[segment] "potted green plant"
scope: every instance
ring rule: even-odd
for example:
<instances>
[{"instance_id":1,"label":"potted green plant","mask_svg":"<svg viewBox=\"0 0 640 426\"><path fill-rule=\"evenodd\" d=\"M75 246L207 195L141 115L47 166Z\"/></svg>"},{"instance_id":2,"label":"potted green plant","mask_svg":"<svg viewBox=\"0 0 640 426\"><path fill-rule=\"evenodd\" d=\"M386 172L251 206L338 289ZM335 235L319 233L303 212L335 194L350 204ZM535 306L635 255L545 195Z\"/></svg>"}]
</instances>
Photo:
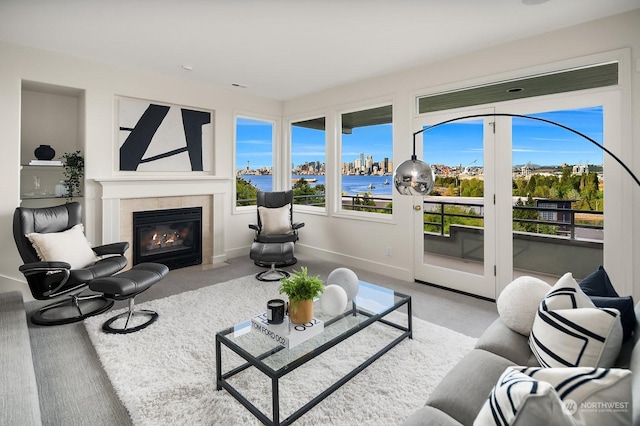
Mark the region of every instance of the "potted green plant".
<instances>
[{"instance_id":1,"label":"potted green plant","mask_svg":"<svg viewBox=\"0 0 640 426\"><path fill-rule=\"evenodd\" d=\"M313 299L319 296L324 290L324 285L321 279L317 276L309 276L306 267L301 267L300 271L293 271L290 276L281 279L281 285L279 289L280 294L286 294L289 299L289 314L291 322L297 324L303 324L311 321L313 317Z\"/></svg>"},{"instance_id":2,"label":"potted green plant","mask_svg":"<svg viewBox=\"0 0 640 426\"><path fill-rule=\"evenodd\" d=\"M72 200L74 196L79 196L81 188L82 181L84 174L84 159L79 151L69 153L65 153L61 156L63 164L63 173L66 178L64 182L67 190L67 200Z\"/></svg>"}]
</instances>

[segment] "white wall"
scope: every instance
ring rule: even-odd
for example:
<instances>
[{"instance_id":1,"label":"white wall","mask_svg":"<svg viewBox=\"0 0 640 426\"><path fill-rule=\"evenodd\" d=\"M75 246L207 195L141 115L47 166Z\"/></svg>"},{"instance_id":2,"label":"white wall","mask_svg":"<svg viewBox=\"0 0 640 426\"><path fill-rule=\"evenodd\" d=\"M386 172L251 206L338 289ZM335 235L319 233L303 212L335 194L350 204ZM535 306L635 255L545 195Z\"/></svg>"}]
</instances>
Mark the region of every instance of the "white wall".
<instances>
[{"instance_id":1,"label":"white wall","mask_svg":"<svg viewBox=\"0 0 640 426\"><path fill-rule=\"evenodd\" d=\"M640 122L637 118L640 110L640 11L636 11L518 41L455 58L352 84L285 102L284 109L285 118L323 111L331 121L343 108L354 103L382 97L394 98L394 167L411 155L413 104L416 95L471 86L560 69L567 66L576 66L587 61L589 56L630 48L632 61L620 64L631 77L624 91L623 107L627 116L623 133L625 161L640 174L640 149L631 149L640 143ZM326 258L337 260L367 259L368 266L385 273L413 278L413 222L412 197L401 197L394 193L394 222L384 225L361 221L346 220L330 216L326 217L298 214L297 218L308 223L307 228L320 227L332 231L321 235L313 234L313 241L300 241L310 246L304 248ZM640 247L630 242L613 255L618 263L624 265L625 271L612 271L624 283L619 286L624 292L633 290L635 297L640 296L640 282L632 279L640 273ZM640 241L640 220L635 219L632 241ZM328 152L335 147L337 136L328 130ZM634 191L633 204L636 210L640 199L640 188L629 188ZM390 259L383 251L386 246L393 246L393 255ZM426 50L433 41L426 40L424 44ZM499 289L507 283L497 283ZM385 269L384 264L394 265Z\"/></svg>"},{"instance_id":2,"label":"white wall","mask_svg":"<svg viewBox=\"0 0 640 426\"><path fill-rule=\"evenodd\" d=\"M252 236L246 224L255 221L255 212L233 214L231 191L233 172L233 112L288 118L321 113L326 115L328 128L342 109L359 105L366 106L368 100L391 99L394 107L394 160L396 165L410 155L414 97L439 88L452 88L483 83L555 69L558 63L604 52L627 48L631 51L631 63L624 64L630 73L630 91L626 93L628 122L640 112L640 75L637 63L640 59L640 10L519 41L456 58L352 84L282 103L249 96L228 88L217 88L131 70L112 67L53 53L0 43L0 135L4 164L0 169L3 195L0 199L0 237L6 241L0 257L0 292L24 287L23 280L17 269L20 263L11 232L11 217L19 201L20 125L21 79L78 88L85 91L85 118L79 123L84 129L86 168L88 180L115 175L114 96L121 95L215 110L215 175L229 178L229 194L225 210L225 251L230 256L246 255ZM413 214L411 198L394 196L394 222L374 222L297 212L295 219L306 222L297 250L406 279L413 279ZM89 183L87 190L87 229L90 240L100 243L101 227L100 190L98 185ZM624 134L629 153L628 162L634 170L640 170L640 150L630 148L640 143L640 120L636 119ZM618 254L632 266L633 277L640 274L640 247L635 243L632 250ZM635 223L631 240L640 241L640 223ZM336 136L328 130L329 145L334 147ZM633 198L634 211L640 207L640 195ZM640 282L634 285L635 297L640 296ZM393 257L386 256L385 248L392 247ZM424 41L425 49L438 41Z\"/></svg>"},{"instance_id":3,"label":"white wall","mask_svg":"<svg viewBox=\"0 0 640 426\"><path fill-rule=\"evenodd\" d=\"M0 70L0 136L3 165L0 169L2 192L0 199L0 240L5 241L0 258L0 292L21 289L27 298L31 296L18 269L21 262L13 241L12 230L12 214L19 203L21 119L21 82L26 80L80 89L84 91L84 108L78 125L85 145L82 149L85 156L86 175L85 204L86 227L88 239L97 244L101 242L102 230L101 186L92 180L123 175L116 171L115 96L126 96L182 105L215 111L214 136L215 143L214 162L215 175L229 179L223 220L229 231L224 233L224 246L237 246L236 239L240 234L244 245L248 245L252 236L247 227L248 217L231 217L231 184L233 175L232 154L234 125L233 116L236 111L281 117L282 113L282 102L245 95L240 89L213 87L133 70L113 67L50 52L0 43L0 57L3 61Z\"/></svg>"}]
</instances>

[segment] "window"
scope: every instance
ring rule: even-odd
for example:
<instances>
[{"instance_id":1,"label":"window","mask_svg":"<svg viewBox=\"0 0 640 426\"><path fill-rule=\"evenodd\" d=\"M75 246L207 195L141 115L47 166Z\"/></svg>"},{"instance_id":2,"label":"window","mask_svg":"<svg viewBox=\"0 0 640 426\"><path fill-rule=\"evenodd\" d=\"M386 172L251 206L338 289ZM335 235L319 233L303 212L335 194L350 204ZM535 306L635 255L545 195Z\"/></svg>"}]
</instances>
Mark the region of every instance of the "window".
<instances>
[{"instance_id":1,"label":"window","mask_svg":"<svg viewBox=\"0 0 640 426\"><path fill-rule=\"evenodd\" d=\"M325 208L325 172L326 168L325 129L325 117L291 123L291 153L292 187L294 191L294 203L320 208Z\"/></svg>"},{"instance_id":2,"label":"window","mask_svg":"<svg viewBox=\"0 0 640 426\"><path fill-rule=\"evenodd\" d=\"M342 130L341 145L341 209L360 212L392 214L392 187L391 183L393 172L392 105L341 114L341 126Z\"/></svg>"},{"instance_id":3,"label":"window","mask_svg":"<svg viewBox=\"0 0 640 426\"><path fill-rule=\"evenodd\" d=\"M236 153L235 157L236 187L236 206L256 205L256 195L258 190L269 191L273 190L273 155L274 125L273 121L238 116L236 120L235 135L235 145Z\"/></svg>"}]
</instances>

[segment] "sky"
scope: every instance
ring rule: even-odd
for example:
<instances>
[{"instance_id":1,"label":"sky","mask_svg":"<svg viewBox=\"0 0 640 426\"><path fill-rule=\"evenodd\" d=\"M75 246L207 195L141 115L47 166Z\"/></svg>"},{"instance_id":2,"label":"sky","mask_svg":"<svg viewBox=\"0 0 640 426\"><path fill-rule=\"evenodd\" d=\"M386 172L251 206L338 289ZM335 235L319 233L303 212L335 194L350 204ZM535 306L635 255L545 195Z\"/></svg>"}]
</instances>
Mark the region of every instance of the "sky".
<instances>
[{"instance_id":1,"label":"sky","mask_svg":"<svg viewBox=\"0 0 640 426\"><path fill-rule=\"evenodd\" d=\"M599 148L572 132L550 124L528 119L513 118L513 165L530 163L542 166L568 164L603 164L603 153ZM482 156L482 131L481 118L470 122L456 122L436 127L423 133L424 141L424 152L422 159L430 164L482 166L484 162ZM250 169L272 166L272 144L273 122L238 117L236 137L236 169L244 169L250 160ZM341 162L352 162L362 153L372 156L375 162L383 161L386 156L392 162L392 124L385 124L354 129L352 134L342 134ZM554 121L579 131L601 143L603 135L603 113L602 106L578 109L548 112L529 115ZM293 126L292 135L292 163L296 165L312 161L325 162L324 131Z\"/></svg>"},{"instance_id":2,"label":"sky","mask_svg":"<svg viewBox=\"0 0 640 426\"><path fill-rule=\"evenodd\" d=\"M542 166L569 164L591 164L600 165L603 161L603 152L587 140L567 130L551 124L524 118L513 118L512 143L512 159L514 165L522 165L530 162ZM424 161L431 164L458 165L483 165L482 150L482 117L471 121L456 122L436 127L423 133ZM548 112L528 115L553 121L583 133L602 145L603 131L603 112L602 107L587 108Z\"/></svg>"}]
</instances>

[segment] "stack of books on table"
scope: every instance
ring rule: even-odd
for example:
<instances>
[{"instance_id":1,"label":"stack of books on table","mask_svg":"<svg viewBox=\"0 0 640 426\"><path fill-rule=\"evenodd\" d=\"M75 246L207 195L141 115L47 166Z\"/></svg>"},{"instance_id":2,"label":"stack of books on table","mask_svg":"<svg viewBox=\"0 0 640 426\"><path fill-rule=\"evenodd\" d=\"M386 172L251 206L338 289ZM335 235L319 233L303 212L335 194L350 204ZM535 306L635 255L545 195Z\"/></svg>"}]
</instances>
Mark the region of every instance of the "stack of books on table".
<instances>
[{"instance_id":1,"label":"stack of books on table","mask_svg":"<svg viewBox=\"0 0 640 426\"><path fill-rule=\"evenodd\" d=\"M271 324L267 321L267 313L263 313L252 318L252 330L262 334L270 338L286 348L290 349L300 344L309 339L322 333L324 329L324 324L322 320L314 318L308 323L304 324L296 324L290 323L288 316L285 316L283 323L279 324Z\"/></svg>"}]
</instances>

